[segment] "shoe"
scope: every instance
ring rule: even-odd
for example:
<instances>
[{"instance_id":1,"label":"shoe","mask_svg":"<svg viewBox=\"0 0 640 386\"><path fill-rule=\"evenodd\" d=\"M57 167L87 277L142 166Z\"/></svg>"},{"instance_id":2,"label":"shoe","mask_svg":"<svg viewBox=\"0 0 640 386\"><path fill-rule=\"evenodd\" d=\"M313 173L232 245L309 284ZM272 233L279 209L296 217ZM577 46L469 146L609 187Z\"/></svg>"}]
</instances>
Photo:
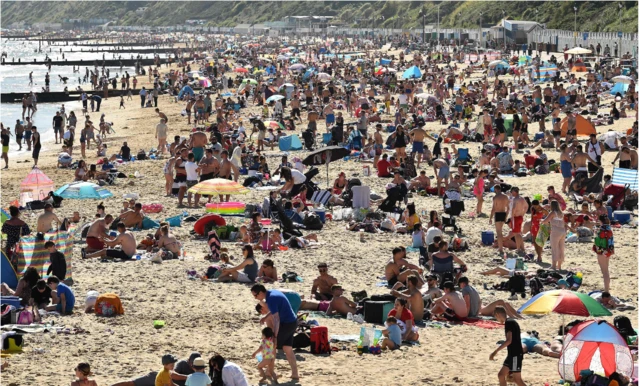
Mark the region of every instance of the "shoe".
<instances>
[{"instance_id":1,"label":"shoe","mask_svg":"<svg viewBox=\"0 0 640 386\"><path fill-rule=\"evenodd\" d=\"M513 300L511 301L516 300L518 299L518 298L516 294L512 295L507 299L509 300Z\"/></svg>"}]
</instances>

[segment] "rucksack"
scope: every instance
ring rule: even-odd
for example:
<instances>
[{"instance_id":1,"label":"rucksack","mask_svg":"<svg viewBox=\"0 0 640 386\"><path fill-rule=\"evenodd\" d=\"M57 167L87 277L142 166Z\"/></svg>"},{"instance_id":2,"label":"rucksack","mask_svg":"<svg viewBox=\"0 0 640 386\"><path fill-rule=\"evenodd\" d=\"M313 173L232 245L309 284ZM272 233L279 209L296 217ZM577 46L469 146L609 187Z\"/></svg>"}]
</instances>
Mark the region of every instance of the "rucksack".
<instances>
[{"instance_id":1,"label":"rucksack","mask_svg":"<svg viewBox=\"0 0 640 386\"><path fill-rule=\"evenodd\" d=\"M507 288L512 294L519 293L524 293L525 291L525 278L524 276L519 274L515 274L515 275L509 278Z\"/></svg>"},{"instance_id":2,"label":"rucksack","mask_svg":"<svg viewBox=\"0 0 640 386\"><path fill-rule=\"evenodd\" d=\"M535 277L531 279L529 284L531 292L531 296L535 296L536 295L544 290L544 286L542 282L539 278Z\"/></svg>"},{"instance_id":3,"label":"rucksack","mask_svg":"<svg viewBox=\"0 0 640 386\"><path fill-rule=\"evenodd\" d=\"M304 226L309 230L322 230L323 226L323 224L318 215L314 213L309 213L306 217L303 222Z\"/></svg>"},{"instance_id":4,"label":"rucksack","mask_svg":"<svg viewBox=\"0 0 640 386\"><path fill-rule=\"evenodd\" d=\"M298 274L292 271L288 271L282 274L282 276L283 282L287 283L288 282L293 283L298 282Z\"/></svg>"},{"instance_id":5,"label":"rucksack","mask_svg":"<svg viewBox=\"0 0 640 386\"><path fill-rule=\"evenodd\" d=\"M316 326L311 328L311 332L310 339L311 350L310 350L312 354L326 354L331 352L331 347L329 341L328 331L327 327L321 326Z\"/></svg>"},{"instance_id":6,"label":"rucksack","mask_svg":"<svg viewBox=\"0 0 640 386\"><path fill-rule=\"evenodd\" d=\"M141 149L137 154L136 159L137 160L146 160L147 158L145 151Z\"/></svg>"}]
</instances>

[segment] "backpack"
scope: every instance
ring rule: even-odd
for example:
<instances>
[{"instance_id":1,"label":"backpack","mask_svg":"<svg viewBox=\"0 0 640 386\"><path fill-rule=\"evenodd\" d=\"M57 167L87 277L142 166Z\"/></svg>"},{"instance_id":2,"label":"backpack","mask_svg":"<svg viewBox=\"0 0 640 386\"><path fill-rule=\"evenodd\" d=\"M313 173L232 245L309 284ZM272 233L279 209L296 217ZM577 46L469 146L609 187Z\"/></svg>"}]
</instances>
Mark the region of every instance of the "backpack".
<instances>
[{"instance_id":1,"label":"backpack","mask_svg":"<svg viewBox=\"0 0 640 386\"><path fill-rule=\"evenodd\" d=\"M592 374L584 380L582 384L585 386L608 386L610 382L608 378L601 376L597 374Z\"/></svg>"},{"instance_id":2,"label":"backpack","mask_svg":"<svg viewBox=\"0 0 640 386\"><path fill-rule=\"evenodd\" d=\"M311 345L311 341L308 333L302 332L295 335L294 334L292 348L297 349L309 347Z\"/></svg>"},{"instance_id":3,"label":"backpack","mask_svg":"<svg viewBox=\"0 0 640 386\"><path fill-rule=\"evenodd\" d=\"M146 160L147 158L145 151L141 149L137 154L136 159L137 160Z\"/></svg>"},{"instance_id":4,"label":"backpack","mask_svg":"<svg viewBox=\"0 0 640 386\"><path fill-rule=\"evenodd\" d=\"M625 339L629 336L633 336L637 334L636 333L629 318L625 316L620 315L615 317L613 323L615 327L618 331Z\"/></svg>"},{"instance_id":5,"label":"backpack","mask_svg":"<svg viewBox=\"0 0 640 386\"><path fill-rule=\"evenodd\" d=\"M512 294L519 293L524 293L525 291L525 278L524 276L519 274L515 274L514 276L510 277L508 281L507 288Z\"/></svg>"},{"instance_id":6,"label":"backpack","mask_svg":"<svg viewBox=\"0 0 640 386\"><path fill-rule=\"evenodd\" d=\"M309 230L322 230L323 226L323 224L318 215L314 213L309 213L306 217L303 222L303 225Z\"/></svg>"},{"instance_id":7,"label":"backpack","mask_svg":"<svg viewBox=\"0 0 640 386\"><path fill-rule=\"evenodd\" d=\"M310 340L311 350L310 350L312 354L324 354L331 353L331 347L329 341L328 331L327 327L321 326L316 326L311 328Z\"/></svg>"},{"instance_id":8,"label":"backpack","mask_svg":"<svg viewBox=\"0 0 640 386\"><path fill-rule=\"evenodd\" d=\"M293 283L298 282L298 274L292 271L288 271L282 274L283 283L284 282L286 283L289 282Z\"/></svg>"},{"instance_id":9,"label":"backpack","mask_svg":"<svg viewBox=\"0 0 640 386\"><path fill-rule=\"evenodd\" d=\"M529 284L531 292L531 296L535 296L536 295L544 290L544 286L542 282L538 277L535 277L531 279Z\"/></svg>"},{"instance_id":10,"label":"backpack","mask_svg":"<svg viewBox=\"0 0 640 386\"><path fill-rule=\"evenodd\" d=\"M16 323L18 324L25 325L29 325L33 323L33 316L31 312L25 309L17 313L17 319Z\"/></svg>"}]
</instances>

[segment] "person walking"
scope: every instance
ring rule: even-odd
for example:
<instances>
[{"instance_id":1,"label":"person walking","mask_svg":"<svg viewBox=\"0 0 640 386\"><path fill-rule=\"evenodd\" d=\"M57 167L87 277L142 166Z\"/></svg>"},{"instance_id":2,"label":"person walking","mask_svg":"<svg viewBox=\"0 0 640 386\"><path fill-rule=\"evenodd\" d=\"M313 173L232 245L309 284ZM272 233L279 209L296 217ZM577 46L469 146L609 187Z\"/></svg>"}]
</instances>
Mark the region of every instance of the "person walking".
<instances>
[{"instance_id":1,"label":"person walking","mask_svg":"<svg viewBox=\"0 0 640 386\"><path fill-rule=\"evenodd\" d=\"M556 269L561 270L561 266L564 260L565 239L566 237L567 225L564 221L564 217L558 201L552 199L550 206L550 213L542 220L541 224L550 224L550 243L552 254L552 264L551 269L556 270Z\"/></svg>"},{"instance_id":2,"label":"person walking","mask_svg":"<svg viewBox=\"0 0 640 386\"><path fill-rule=\"evenodd\" d=\"M614 254L614 241L609 219L607 215L604 214L599 216L599 220L601 225L595 234L594 243L592 250L596 253L598 262L603 276L604 286L604 291L609 291L610 285L609 262L610 257Z\"/></svg>"}]
</instances>

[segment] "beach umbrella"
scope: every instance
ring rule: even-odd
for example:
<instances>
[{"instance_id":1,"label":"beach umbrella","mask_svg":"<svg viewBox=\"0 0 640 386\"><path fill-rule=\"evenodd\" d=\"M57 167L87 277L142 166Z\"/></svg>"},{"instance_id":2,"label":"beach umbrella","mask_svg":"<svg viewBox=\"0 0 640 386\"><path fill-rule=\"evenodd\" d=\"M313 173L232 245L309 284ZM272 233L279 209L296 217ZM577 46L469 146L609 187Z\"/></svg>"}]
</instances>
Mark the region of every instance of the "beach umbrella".
<instances>
[{"instance_id":1,"label":"beach umbrella","mask_svg":"<svg viewBox=\"0 0 640 386\"><path fill-rule=\"evenodd\" d=\"M251 191L238 182L221 178L213 178L199 183L188 189L188 192L203 195L224 195L245 194Z\"/></svg>"},{"instance_id":2,"label":"beach umbrella","mask_svg":"<svg viewBox=\"0 0 640 386\"><path fill-rule=\"evenodd\" d=\"M277 95L273 95L266 99L266 102L268 103L279 100L286 98L282 95L276 94Z\"/></svg>"},{"instance_id":3,"label":"beach umbrella","mask_svg":"<svg viewBox=\"0 0 640 386\"><path fill-rule=\"evenodd\" d=\"M209 79L205 78L206 79L200 79L199 81L199 85L204 88L212 87L211 86L211 81Z\"/></svg>"},{"instance_id":4,"label":"beach umbrella","mask_svg":"<svg viewBox=\"0 0 640 386\"><path fill-rule=\"evenodd\" d=\"M435 96L431 94L427 93L421 93L414 95L418 98L423 99L435 98Z\"/></svg>"},{"instance_id":5,"label":"beach umbrella","mask_svg":"<svg viewBox=\"0 0 640 386\"><path fill-rule=\"evenodd\" d=\"M620 75L610 79L614 82L617 83L630 84L633 80L634 79L630 77L625 75Z\"/></svg>"},{"instance_id":6,"label":"beach umbrella","mask_svg":"<svg viewBox=\"0 0 640 386\"><path fill-rule=\"evenodd\" d=\"M239 67L234 69L234 72L241 73L248 73L248 70L247 69L242 67Z\"/></svg>"},{"instance_id":7,"label":"beach umbrella","mask_svg":"<svg viewBox=\"0 0 640 386\"><path fill-rule=\"evenodd\" d=\"M109 190L96 184L88 182L74 182L63 186L56 191L54 194L66 199L102 199L112 197L113 195Z\"/></svg>"},{"instance_id":8,"label":"beach umbrella","mask_svg":"<svg viewBox=\"0 0 640 386\"><path fill-rule=\"evenodd\" d=\"M255 85L259 84L258 83L255 79L251 79L245 78L247 79L243 79L241 83L245 84L247 83Z\"/></svg>"},{"instance_id":9,"label":"beach umbrella","mask_svg":"<svg viewBox=\"0 0 640 386\"><path fill-rule=\"evenodd\" d=\"M570 54L579 55L590 54L592 51L588 49L580 47L575 47L566 51L565 52L565 53Z\"/></svg>"},{"instance_id":10,"label":"beach umbrella","mask_svg":"<svg viewBox=\"0 0 640 386\"><path fill-rule=\"evenodd\" d=\"M505 64L507 63L502 60L493 60L495 61L491 61L488 65L490 69L491 68L495 67L499 64Z\"/></svg>"},{"instance_id":11,"label":"beach umbrella","mask_svg":"<svg viewBox=\"0 0 640 386\"><path fill-rule=\"evenodd\" d=\"M337 146L328 146L312 152L301 162L307 166L311 166L326 165L326 169L327 183L329 186L329 163L339 160L347 156L351 153L349 149L343 147Z\"/></svg>"},{"instance_id":12,"label":"beach umbrella","mask_svg":"<svg viewBox=\"0 0 640 386\"><path fill-rule=\"evenodd\" d=\"M305 64L297 63L292 65L289 68L292 70L302 70L306 68Z\"/></svg>"},{"instance_id":13,"label":"beach umbrella","mask_svg":"<svg viewBox=\"0 0 640 386\"><path fill-rule=\"evenodd\" d=\"M403 79L418 78L422 77L422 74L420 70L417 66L413 66L406 70L405 70L402 76Z\"/></svg>"},{"instance_id":14,"label":"beach umbrella","mask_svg":"<svg viewBox=\"0 0 640 386\"><path fill-rule=\"evenodd\" d=\"M332 76L327 73L322 72L317 74L317 78L320 80L327 81L332 79Z\"/></svg>"},{"instance_id":15,"label":"beach umbrella","mask_svg":"<svg viewBox=\"0 0 640 386\"><path fill-rule=\"evenodd\" d=\"M294 85L290 83L285 83L279 87L278 90L281 90L283 88L295 88L295 85Z\"/></svg>"},{"instance_id":16,"label":"beach umbrella","mask_svg":"<svg viewBox=\"0 0 640 386\"><path fill-rule=\"evenodd\" d=\"M576 325L568 332L564 340L562 352L558 364L558 371L563 380L573 382L581 380L580 371L588 369L596 373L609 377L613 372L617 372L628 377L632 376L634 369L634 361L625 338L619 333L615 327L603 320L589 320Z\"/></svg>"},{"instance_id":17,"label":"beach umbrella","mask_svg":"<svg viewBox=\"0 0 640 386\"><path fill-rule=\"evenodd\" d=\"M265 126L276 129L280 129L284 130L285 129L284 125L279 122L271 120L266 120L268 121L264 121Z\"/></svg>"},{"instance_id":18,"label":"beach umbrella","mask_svg":"<svg viewBox=\"0 0 640 386\"><path fill-rule=\"evenodd\" d=\"M612 316L611 312L598 302L586 294L567 290L551 290L542 292L535 296L523 305L518 311L518 313L525 314L548 314L552 312L565 315L570 315L586 317L591 316L597 317L604 316Z\"/></svg>"}]
</instances>

